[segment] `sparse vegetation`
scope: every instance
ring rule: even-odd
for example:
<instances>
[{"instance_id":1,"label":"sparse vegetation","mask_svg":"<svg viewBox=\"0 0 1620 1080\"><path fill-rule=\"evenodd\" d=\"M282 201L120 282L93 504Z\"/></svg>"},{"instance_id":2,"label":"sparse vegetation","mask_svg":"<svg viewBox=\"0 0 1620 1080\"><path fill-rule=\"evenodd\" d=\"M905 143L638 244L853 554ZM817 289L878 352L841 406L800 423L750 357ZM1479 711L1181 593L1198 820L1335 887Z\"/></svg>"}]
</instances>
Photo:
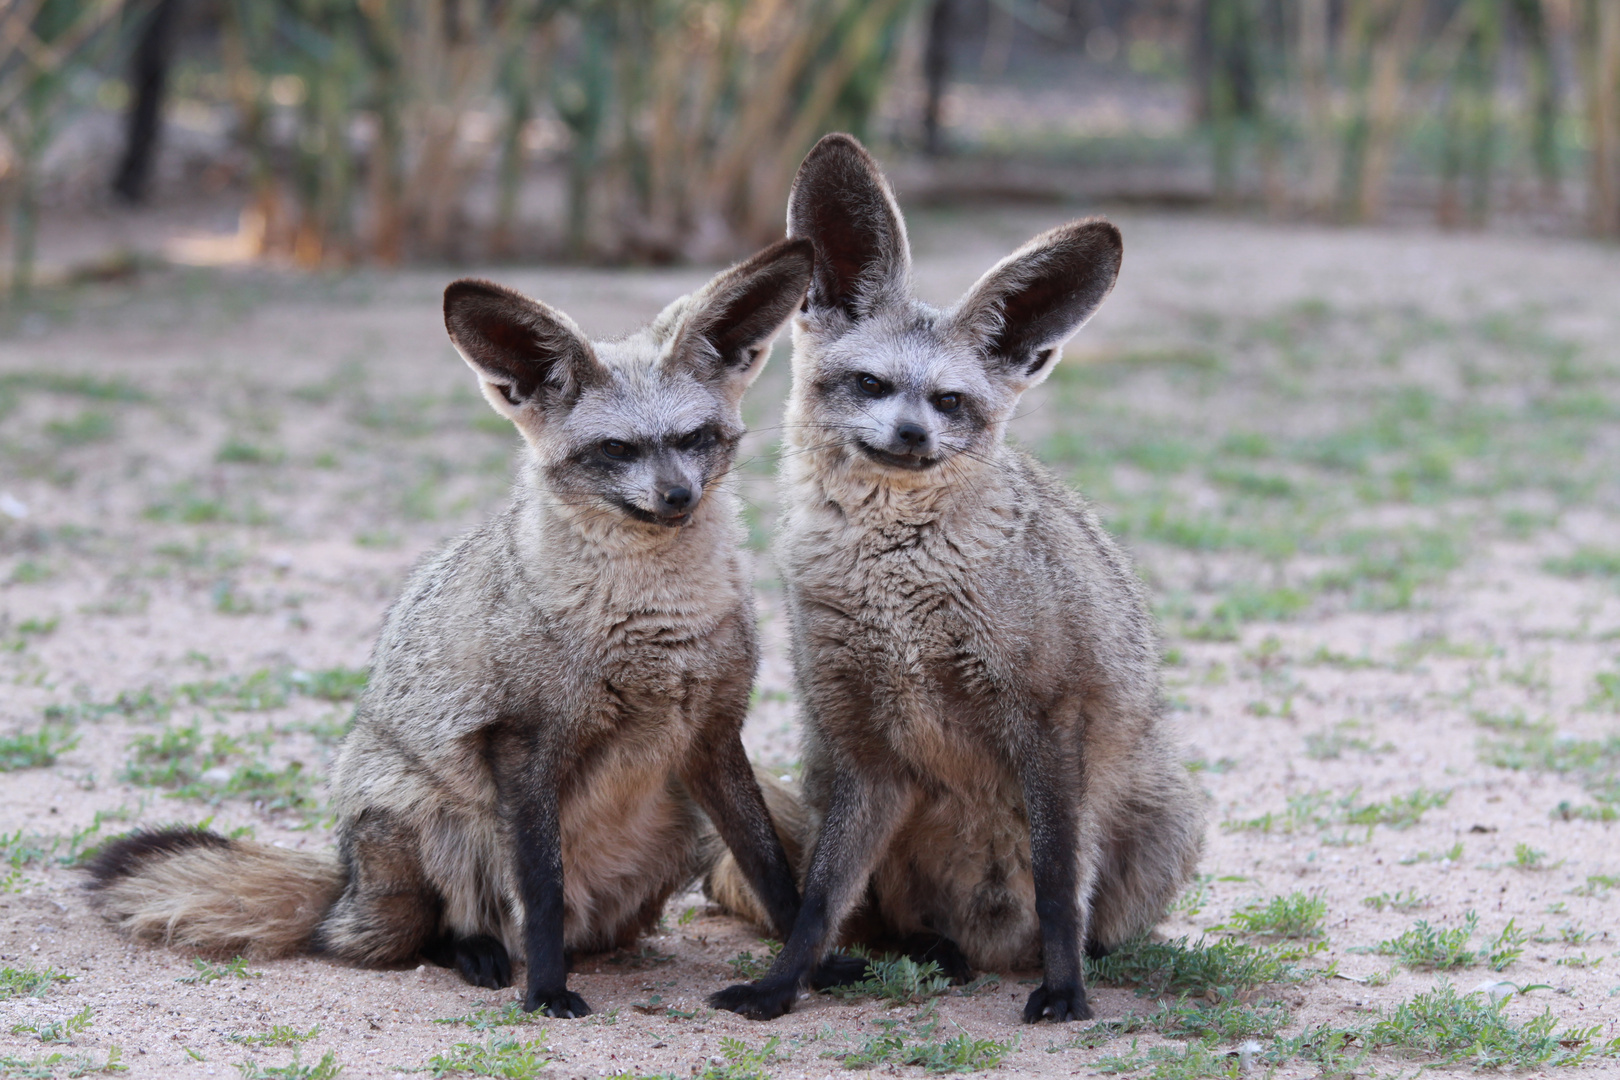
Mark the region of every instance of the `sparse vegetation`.
<instances>
[{"instance_id":1,"label":"sparse vegetation","mask_svg":"<svg viewBox=\"0 0 1620 1080\"><path fill-rule=\"evenodd\" d=\"M19 732L9 736L0 736L0 772L46 767L54 764L59 756L75 748L79 742L79 736L70 725L48 719L34 732Z\"/></svg>"},{"instance_id":2,"label":"sparse vegetation","mask_svg":"<svg viewBox=\"0 0 1620 1080\"><path fill-rule=\"evenodd\" d=\"M830 988L826 993L845 998L875 997L894 1005L917 1004L946 992L951 984L934 961L926 961L920 964L906 956L870 957L867 975L858 982Z\"/></svg>"},{"instance_id":3,"label":"sparse vegetation","mask_svg":"<svg viewBox=\"0 0 1620 1080\"><path fill-rule=\"evenodd\" d=\"M1317 896L1296 892L1264 902L1251 904L1234 913L1227 924L1221 928L1257 936L1297 939L1311 939L1323 936L1322 925L1326 915L1326 902Z\"/></svg>"},{"instance_id":4,"label":"sparse vegetation","mask_svg":"<svg viewBox=\"0 0 1620 1080\"><path fill-rule=\"evenodd\" d=\"M1498 936L1483 949L1474 950L1470 944L1479 922L1477 915L1470 910L1464 915L1462 925L1449 929L1439 929L1423 919L1416 922L1412 928L1397 937L1381 942L1367 951L1395 958L1406 967L1423 970L1444 970L1481 965L1489 966L1493 971L1503 971L1522 955L1522 946L1529 936L1519 931L1511 919Z\"/></svg>"},{"instance_id":5,"label":"sparse vegetation","mask_svg":"<svg viewBox=\"0 0 1620 1080\"><path fill-rule=\"evenodd\" d=\"M1274 949L1223 939L1212 941L1202 938L1192 942L1185 937L1163 942L1139 939L1126 943L1104 958L1088 961L1088 978L1099 983L1132 987L1147 995L1186 994L1195 996L1212 992L1227 995L1272 984L1303 981L1309 974L1295 965L1294 958Z\"/></svg>"},{"instance_id":6,"label":"sparse vegetation","mask_svg":"<svg viewBox=\"0 0 1620 1080\"><path fill-rule=\"evenodd\" d=\"M434 1019L437 1024L456 1024L466 1026L472 1030L480 1033L500 1027L526 1025L540 1018L537 1014L524 1011L521 1001L508 1001L501 1009L476 1009L469 1013L459 1017Z\"/></svg>"},{"instance_id":7,"label":"sparse vegetation","mask_svg":"<svg viewBox=\"0 0 1620 1080\"><path fill-rule=\"evenodd\" d=\"M299 1031L295 1026L277 1024L271 1027L268 1031L255 1034L245 1034L233 1033L227 1036L229 1041L255 1047L267 1047L296 1046L309 1041L318 1036L321 1030L318 1024L305 1031Z\"/></svg>"},{"instance_id":8,"label":"sparse vegetation","mask_svg":"<svg viewBox=\"0 0 1620 1080\"><path fill-rule=\"evenodd\" d=\"M121 1049L115 1045L109 1047L104 1058L99 1060L90 1055L56 1052L33 1058L23 1058L0 1054L0 1077L34 1078L59 1076L73 1078L95 1075L123 1073L129 1070L122 1062Z\"/></svg>"},{"instance_id":9,"label":"sparse vegetation","mask_svg":"<svg viewBox=\"0 0 1620 1080\"><path fill-rule=\"evenodd\" d=\"M37 970L29 966L17 967L0 967L0 1000L22 997L42 997L55 985L73 980L73 976L61 973L49 966Z\"/></svg>"},{"instance_id":10,"label":"sparse vegetation","mask_svg":"<svg viewBox=\"0 0 1620 1080\"><path fill-rule=\"evenodd\" d=\"M264 1066L251 1059L237 1064L242 1080L333 1080L343 1070L333 1052L327 1052L314 1064L302 1063L300 1047L295 1046L291 1062L284 1066Z\"/></svg>"},{"instance_id":11,"label":"sparse vegetation","mask_svg":"<svg viewBox=\"0 0 1620 1080\"><path fill-rule=\"evenodd\" d=\"M1368 896L1363 899L1363 904L1381 913L1387 909L1398 911L1407 911L1429 907L1430 897L1426 895L1418 895L1415 888L1409 888L1394 893L1384 892L1374 896Z\"/></svg>"},{"instance_id":12,"label":"sparse vegetation","mask_svg":"<svg viewBox=\"0 0 1620 1080\"><path fill-rule=\"evenodd\" d=\"M262 978L262 972L249 970L246 959L239 956L227 961L217 964L200 957L193 960L193 974L176 980L178 982L192 984L208 984L230 976L242 980Z\"/></svg>"},{"instance_id":13,"label":"sparse vegetation","mask_svg":"<svg viewBox=\"0 0 1620 1080\"><path fill-rule=\"evenodd\" d=\"M71 1044L75 1036L84 1032L90 1027L93 1015L91 1007L87 1005L74 1015L60 1020L49 1022L36 1021L32 1022L22 1022L12 1025L9 1030L12 1035L29 1034L34 1035L40 1042L50 1044Z\"/></svg>"},{"instance_id":14,"label":"sparse vegetation","mask_svg":"<svg viewBox=\"0 0 1620 1080\"><path fill-rule=\"evenodd\" d=\"M468 1075L505 1078L509 1080L537 1080L554 1059L554 1054L541 1040L546 1032L542 1029L539 1038L526 1042L507 1036L492 1035L483 1043L457 1043L445 1054L431 1058L426 1067L435 1078L456 1075Z\"/></svg>"}]
</instances>

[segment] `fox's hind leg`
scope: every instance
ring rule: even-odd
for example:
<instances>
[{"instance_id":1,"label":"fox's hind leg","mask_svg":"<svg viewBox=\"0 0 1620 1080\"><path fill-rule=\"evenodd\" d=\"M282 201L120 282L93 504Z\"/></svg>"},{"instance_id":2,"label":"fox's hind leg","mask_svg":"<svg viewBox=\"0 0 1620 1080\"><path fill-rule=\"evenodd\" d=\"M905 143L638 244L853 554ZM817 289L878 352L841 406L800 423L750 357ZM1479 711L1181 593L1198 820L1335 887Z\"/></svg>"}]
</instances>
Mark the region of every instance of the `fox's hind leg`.
<instances>
[{"instance_id":1,"label":"fox's hind leg","mask_svg":"<svg viewBox=\"0 0 1620 1080\"><path fill-rule=\"evenodd\" d=\"M1203 814L1201 795L1175 762L1170 762L1171 770L1140 785L1109 823L1110 837L1104 844L1092 901L1092 917L1086 950L1094 957L1104 955L1124 942L1153 928L1195 872L1202 846Z\"/></svg>"},{"instance_id":2,"label":"fox's hind leg","mask_svg":"<svg viewBox=\"0 0 1620 1080\"><path fill-rule=\"evenodd\" d=\"M433 945L439 933L443 901L423 872L417 831L386 811L368 808L343 830L339 851L347 879L342 893L317 930L314 944L320 950L369 967L409 962Z\"/></svg>"}]
</instances>

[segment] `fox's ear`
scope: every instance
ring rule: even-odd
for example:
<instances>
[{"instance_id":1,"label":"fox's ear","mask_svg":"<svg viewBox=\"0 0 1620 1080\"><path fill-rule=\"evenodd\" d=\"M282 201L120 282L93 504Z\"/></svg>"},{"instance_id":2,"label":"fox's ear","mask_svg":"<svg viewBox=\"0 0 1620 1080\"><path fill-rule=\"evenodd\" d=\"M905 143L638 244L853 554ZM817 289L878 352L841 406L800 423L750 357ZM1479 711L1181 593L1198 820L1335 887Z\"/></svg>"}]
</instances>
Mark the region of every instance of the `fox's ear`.
<instances>
[{"instance_id":1,"label":"fox's ear","mask_svg":"<svg viewBox=\"0 0 1620 1080\"><path fill-rule=\"evenodd\" d=\"M723 386L737 400L763 369L772 341L786 320L803 299L810 280L813 256L811 243L804 240L783 240L720 274L686 301L678 335L669 353L669 367L689 370L702 381Z\"/></svg>"},{"instance_id":2,"label":"fox's ear","mask_svg":"<svg viewBox=\"0 0 1620 1080\"><path fill-rule=\"evenodd\" d=\"M802 161L789 196L787 230L790 237L809 239L814 244L815 266L806 307L813 314L832 313L853 323L891 302L905 298L909 292L910 253L903 218L887 182L876 163L854 137L837 133L824 136Z\"/></svg>"},{"instance_id":3,"label":"fox's ear","mask_svg":"<svg viewBox=\"0 0 1620 1080\"><path fill-rule=\"evenodd\" d=\"M593 349L573 321L564 314L505 287L477 279L460 279L447 286L444 296L444 317L452 344L480 378L484 395L498 412L513 419L527 405L568 404L601 370Z\"/></svg>"},{"instance_id":4,"label":"fox's ear","mask_svg":"<svg viewBox=\"0 0 1620 1080\"><path fill-rule=\"evenodd\" d=\"M1063 345L1091 316L1113 288L1122 260L1122 240L1118 228L1103 220L1075 221L1040 235L992 268L976 283L952 313L953 323L981 342L993 372L1022 391L1042 381L1051 371Z\"/></svg>"}]
</instances>

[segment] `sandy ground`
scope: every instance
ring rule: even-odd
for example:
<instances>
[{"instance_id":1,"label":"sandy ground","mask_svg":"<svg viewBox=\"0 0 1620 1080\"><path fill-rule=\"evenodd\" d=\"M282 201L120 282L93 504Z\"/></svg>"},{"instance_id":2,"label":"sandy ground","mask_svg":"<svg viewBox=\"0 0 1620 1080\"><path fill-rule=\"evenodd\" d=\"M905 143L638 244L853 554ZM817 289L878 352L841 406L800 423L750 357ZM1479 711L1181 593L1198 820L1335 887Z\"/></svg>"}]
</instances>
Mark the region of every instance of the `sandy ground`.
<instances>
[{"instance_id":1,"label":"sandy ground","mask_svg":"<svg viewBox=\"0 0 1620 1080\"><path fill-rule=\"evenodd\" d=\"M1620 251L1567 241L1316 230L1190 218L1124 216L1128 263L1117 292L1019 421L1019 435L1081 477L1100 476L1166 621L1168 696L1211 802L1201 882L1160 928L1163 936L1213 934L1246 904L1301 891L1326 903L1324 948L1303 963L1334 975L1268 991L1294 1012L1288 1028L1355 1023L1448 979L1464 990L1497 978L1534 989L1504 1006L1519 1021L1541 1013L1620 1036L1620 957L1613 895L1592 876L1620 874L1615 825L1556 813L1560 804L1601 814L1601 783L1613 784L1617 722L1602 676L1614 672L1620 605L1612 576L1558 577L1547 562L1615 542L1613 389L1620 325ZM243 1061L285 1067L293 1051L232 1041L283 1026L319 1031L300 1051L306 1066L330 1052L346 1077L401 1076L483 1034L446 1021L517 997L468 987L443 968L361 971L310 957L247 965L248 974L194 982L193 957L123 942L90 908L71 854L134 824L203 820L298 849L329 845L329 820L298 793L301 775L321 775L352 705L309 674L362 668L383 611L414 560L501 503L516 438L490 415L444 338L437 301L448 272L322 279L182 272L52 295L0 342L0 735L38 731L49 708L77 742L48 765L0 773L0 966L70 975L43 994L0 999L0 1058L105 1057L115 1045L132 1076L233 1076ZM1248 585L1312 581L1343 546L1256 555L1265 545L1178 542L1142 525L1129 499L1161 482L1177 503L1217 513L1220 494L1196 473L1197 450L1244 432L1304 441L1356 411L1369 387L1423 387L1440 402L1484 384L1507 411L1542 380L1543 353L1577 357L1589 411L1546 422L1550 438L1580 422L1590 437L1514 485L1362 500L1336 518L1349 537L1420 528L1451 537L1459 555L1398 603L1358 604L1353 585L1207 633L1215 606ZM723 1040L780 1041L767 1071L779 1078L838 1074L837 1058L918 1010L808 996L790 1016L764 1026L704 1008L704 995L733 981L739 953L763 954L765 943L691 894L672 901L664 929L636 953L586 959L570 979L597 1015L495 1030L550 1046L549 1076L697 1072L724 1058ZM1131 1043L1060 1049L1076 1029L1016 1022L1033 973L1002 973L998 984L939 1000L939 1033L1012 1041L1002 1073L1085 1076ZM490 273L566 310L598 336L628 328L704 278L705 271L518 270ZM914 220L920 293L942 302L1062 211L1023 210ZM1505 972L1411 970L1363 950L1426 919L1448 930L1476 911L1479 948L1512 923L1530 936ZM790 769L796 757L794 708L772 567L757 562L767 652L746 737L756 758ZM758 536L771 527L771 447L788 371L781 350L754 394L744 491ZM140 741L195 725L203 744L194 799L139 782ZM1590 768L1500 767L1480 741L1540 733L1545 746L1598 746ZM1083 449L1103 429L1140 431L1194 448L1194 462L1164 470L1143 447L1098 460ZM1347 810L1422 792L1450 794L1409 826L1346 824ZM1318 477L1311 497L1278 514L1326 513L1360 481L1279 457L1278 475ZM228 793L239 766L260 763L286 782L249 800ZM89 1007L92 1022L63 1046L11 1028L66 1019ZM1099 1019L1149 1008L1131 989L1097 988L1092 998ZM1424 1060L1379 1054L1360 1071L1409 1072ZM1376 910L1364 898L1408 892L1422 906ZM1398 329L1483 326L1472 338ZM1538 442L1505 454L1529 470ZM1271 828L1221 827L1273 814ZM1580 1071L1620 1074L1612 1057ZM1316 1075L1296 1061L1277 1076Z\"/></svg>"}]
</instances>

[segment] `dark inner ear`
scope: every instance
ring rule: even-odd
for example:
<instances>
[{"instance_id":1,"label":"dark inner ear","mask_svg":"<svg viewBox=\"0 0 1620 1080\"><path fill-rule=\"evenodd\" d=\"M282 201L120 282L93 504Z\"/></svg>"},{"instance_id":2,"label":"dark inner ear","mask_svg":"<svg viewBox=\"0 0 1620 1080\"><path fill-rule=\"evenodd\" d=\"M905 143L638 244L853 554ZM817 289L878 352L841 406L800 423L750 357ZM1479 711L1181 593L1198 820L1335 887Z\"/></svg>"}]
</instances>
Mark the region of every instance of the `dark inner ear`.
<instances>
[{"instance_id":1,"label":"dark inner ear","mask_svg":"<svg viewBox=\"0 0 1620 1080\"><path fill-rule=\"evenodd\" d=\"M810 239L815 246L815 268L806 303L808 309L840 309L851 321L869 313L866 305L894 278L903 274L908 256L903 228L876 165L852 137L833 134L822 139L802 163L789 200L789 234Z\"/></svg>"},{"instance_id":2,"label":"dark inner ear","mask_svg":"<svg viewBox=\"0 0 1620 1080\"><path fill-rule=\"evenodd\" d=\"M1002 282L989 285L1000 292L1001 325L988 336L987 351L1021 377L1033 377L1054 359L1057 343L1067 338L1095 311L1112 288L1120 267L1121 245L1117 229L1104 222L1092 222L1035 250L1005 268Z\"/></svg>"},{"instance_id":3,"label":"dark inner ear","mask_svg":"<svg viewBox=\"0 0 1620 1080\"><path fill-rule=\"evenodd\" d=\"M704 379L741 373L753 367L764 345L801 302L811 275L814 248L807 239L783 240L718 276L704 291L687 319L672 353L676 361Z\"/></svg>"},{"instance_id":4,"label":"dark inner ear","mask_svg":"<svg viewBox=\"0 0 1620 1080\"><path fill-rule=\"evenodd\" d=\"M737 290L725 296L703 333L718 355L720 364L727 369L749 368L758 357L763 341L780 327L805 292L812 257L809 245L799 240L783 248L763 269L745 279Z\"/></svg>"},{"instance_id":5,"label":"dark inner ear","mask_svg":"<svg viewBox=\"0 0 1620 1080\"><path fill-rule=\"evenodd\" d=\"M1024 376L1034 376L1055 356L1055 347L1040 348L1044 344L1065 336L1100 303L1107 290L1106 284L1099 290L1088 281L1056 276L1034 282L1024 290L1008 296L1003 305L1002 329L991 342L990 351L995 355L1002 356Z\"/></svg>"},{"instance_id":6,"label":"dark inner ear","mask_svg":"<svg viewBox=\"0 0 1620 1080\"><path fill-rule=\"evenodd\" d=\"M516 406L535 397L545 385L566 386L591 360L586 344L527 298L491 283L469 279L455 282L446 289L444 304L446 326L452 340L497 384L508 402Z\"/></svg>"}]
</instances>

